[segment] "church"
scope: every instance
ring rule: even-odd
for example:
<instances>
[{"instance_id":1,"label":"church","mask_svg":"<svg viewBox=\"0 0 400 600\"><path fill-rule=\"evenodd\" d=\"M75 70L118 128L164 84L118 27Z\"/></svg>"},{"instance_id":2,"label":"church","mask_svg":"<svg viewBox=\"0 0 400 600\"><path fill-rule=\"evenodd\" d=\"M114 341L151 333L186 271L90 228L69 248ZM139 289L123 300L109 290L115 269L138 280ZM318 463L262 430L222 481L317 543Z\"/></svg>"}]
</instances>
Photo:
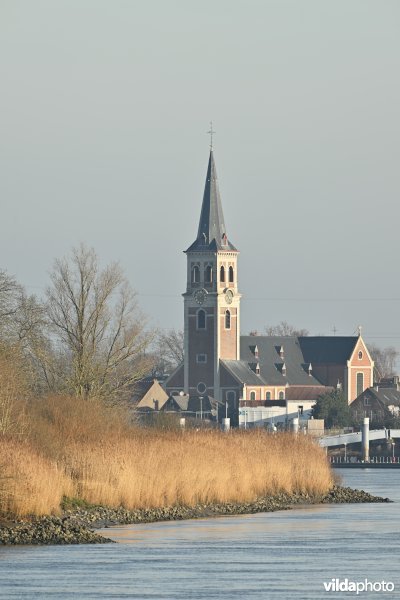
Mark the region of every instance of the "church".
<instances>
[{"instance_id":1,"label":"church","mask_svg":"<svg viewBox=\"0 0 400 600\"><path fill-rule=\"evenodd\" d=\"M166 379L165 388L171 398L188 397L213 398L221 405L234 426L243 425L243 418L255 424L269 420L268 416L281 415L287 421L295 415L309 412L318 395L340 387L350 403L367 388L373 385L373 362L360 332L358 336L283 337L240 335L240 318L241 298L238 270L238 250L229 238L225 225L213 150L211 146L197 237L185 251L187 258L186 289L184 293L184 362Z\"/></svg>"}]
</instances>

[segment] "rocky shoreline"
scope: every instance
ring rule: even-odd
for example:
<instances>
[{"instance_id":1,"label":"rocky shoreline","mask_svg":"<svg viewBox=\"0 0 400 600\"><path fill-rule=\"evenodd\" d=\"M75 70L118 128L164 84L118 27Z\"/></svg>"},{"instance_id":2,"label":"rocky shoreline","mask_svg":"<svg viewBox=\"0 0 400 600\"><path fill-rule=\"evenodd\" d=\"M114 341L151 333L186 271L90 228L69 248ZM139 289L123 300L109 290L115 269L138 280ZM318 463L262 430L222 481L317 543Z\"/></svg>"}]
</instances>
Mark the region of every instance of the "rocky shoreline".
<instances>
[{"instance_id":1,"label":"rocky shoreline","mask_svg":"<svg viewBox=\"0 0 400 600\"><path fill-rule=\"evenodd\" d=\"M181 506L174 506L161 508L129 510L122 508L115 509L98 506L66 504L61 516L51 516L16 519L9 516L0 517L0 545L73 544L114 543L109 539L96 533L96 529L109 527L115 525L202 518L288 510L296 505L330 503L355 503L390 502L389 499L375 496L363 491L339 486L335 486L326 496L310 496L306 494L282 494L272 497L261 498L251 503L226 503L200 504L193 507Z\"/></svg>"}]
</instances>

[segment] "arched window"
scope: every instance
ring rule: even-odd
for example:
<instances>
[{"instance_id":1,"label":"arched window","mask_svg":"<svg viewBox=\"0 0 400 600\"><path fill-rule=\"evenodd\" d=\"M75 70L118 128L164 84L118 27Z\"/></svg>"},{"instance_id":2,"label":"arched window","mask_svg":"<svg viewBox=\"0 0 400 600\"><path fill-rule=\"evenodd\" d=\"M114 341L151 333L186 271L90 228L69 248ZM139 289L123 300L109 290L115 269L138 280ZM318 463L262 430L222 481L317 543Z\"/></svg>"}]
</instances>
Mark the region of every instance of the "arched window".
<instances>
[{"instance_id":1,"label":"arched window","mask_svg":"<svg viewBox=\"0 0 400 600\"><path fill-rule=\"evenodd\" d=\"M220 271L220 282L225 282L225 270L224 266L221 266Z\"/></svg>"},{"instance_id":2,"label":"arched window","mask_svg":"<svg viewBox=\"0 0 400 600\"><path fill-rule=\"evenodd\" d=\"M255 391L251 391L250 394L250 401L255 401L256 399L256 393Z\"/></svg>"},{"instance_id":3,"label":"arched window","mask_svg":"<svg viewBox=\"0 0 400 600\"><path fill-rule=\"evenodd\" d=\"M280 391L279 394L279 400L284 400L285 398L284 392L282 391Z\"/></svg>"},{"instance_id":4,"label":"arched window","mask_svg":"<svg viewBox=\"0 0 400 600\"><path fill-rule=\"evenodd\" d=\"M364 375L362 372L358 372L360 373L357 373L357 377L356 382L357 380L357 398L364 390Z\"/></svg>"},{"instance_id":5,"label":"arched window","mask_svg":"<svg viewBox=\"0 0 400 600\"><path fill-rule=\"evenodd\" d=\"M205 269L205 282L208 283L212 283L213 277L213 272L212 267L211 265L207 265Z\"/></svg>"},{"instance_id":6,"label":"arched window","mask_svg":"<svg viewBox=\"0 0 400 600\"><path fill-rule=\"evenodd\" d=\"M206 329L206 315L205 311L201 309L201 310L198 311L197 316L197 329Z\"/></svg>"},{"instance_id":7,"label":"arched window","mask_svg":"<svg viewBox=\"0 0 400 600\"><path fill-rule=\"evenodd\" d=\"M229 310L226 310L225 315L225 329L230 329L231 327L231 314Z\"/></svg>"},{"instance_id":8,"label":"arched window","mask_svg":"<svg viewBox=\"0 0 400 600\"><path fill-rule=\"evenodd\" d=\"M232 266L230 266L229 269L229 282L232 283L234 282L234 271Z\"/></svg>"},{"instance_id":9,"label":"arched window","mask_svg":"<svg viewBox=\"0 0 400 600\"><path fill-rule=\"evenodd\" d=\"M358 354L358 359L361 360L362 360L363 356L363 355L362 351L359 351Z\"/></svg>"},{"instance_id":10,"label":"arched window","mask_svg":"<svg viewBox=\"0 0 400 600\"><path fill-rule=\"evenodd\" d=\"M200 270L198 266L196 264L192 269L192 283L199 283L200 281Z\"/></svg>"},{"instance_id":11,"label":"arched window","mask_svg":"<svg viewBox=\"0 0 400 600\"><path fill-rule=\"evenodd\" d=\"M266 400L271 400L271 393L272 392L268 391L266 393Z\"/></svg>"}]
</instances>

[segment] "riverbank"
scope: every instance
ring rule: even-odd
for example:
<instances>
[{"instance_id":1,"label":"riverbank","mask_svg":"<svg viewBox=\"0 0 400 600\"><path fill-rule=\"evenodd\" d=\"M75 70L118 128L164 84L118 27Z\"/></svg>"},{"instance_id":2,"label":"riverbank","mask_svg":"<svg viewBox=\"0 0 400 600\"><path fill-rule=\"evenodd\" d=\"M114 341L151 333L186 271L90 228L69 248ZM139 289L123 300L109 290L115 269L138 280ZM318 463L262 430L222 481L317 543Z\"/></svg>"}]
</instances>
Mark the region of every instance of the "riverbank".
<instances>
[{"instance_id":1,"label":"riverbank","mask_svg":"<svg viewBox=\"0 0 400 600\"><path fill-rule=\"evenodd\" d=\"M113 543L110 539L98 534L96 529L109 527L115 525L145 523L226 516L288 510L295 506L332 503L364 503L391 502L388 498L375 496L363 491L339 486L335 486L328 494L311 496L307 494L283 494L258 499L254 502L244 503L221 503L199 504L192 507L184 506L173 506L161 508L128 510L121 507L116 509L99 506L66 506L61 516L34 517L21 519L3 518L0 522L0 545L30 545L39 544L43 545Z\"/></svg>"}]
</instances>

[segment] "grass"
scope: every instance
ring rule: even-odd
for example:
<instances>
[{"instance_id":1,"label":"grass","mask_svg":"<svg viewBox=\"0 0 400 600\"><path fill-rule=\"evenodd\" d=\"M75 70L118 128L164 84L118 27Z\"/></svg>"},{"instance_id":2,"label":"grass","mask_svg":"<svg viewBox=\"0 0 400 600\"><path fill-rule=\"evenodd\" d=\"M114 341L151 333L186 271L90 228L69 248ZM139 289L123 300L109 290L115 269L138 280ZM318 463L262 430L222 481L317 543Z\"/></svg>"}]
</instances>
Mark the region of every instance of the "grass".
<instances>
[{"instance_id":1,"label":"grass","mask_svg":"<svg viewBox=\"0 0 400 600\"><path fill-rule=\"evenodd\" d=\"M297 436L287 433L272 435L260 430L248 432L235 431L228 434L213 430L160 431L135 427L129 424L126 414L98 403L66 398L53 398L37 402L31 414L32 430L25 441L11 438L0 439L0 453L6 478L1 479L0 509L20 515L29 514L47 514L59 511L64 496L73 497L75 503L103 505L111 507L123 506L128 509L158 507L177 504L192 506L199 503L222 502L250 502L261 496L277 494L281 492L304 492L313 495L327 492L333 485L332 475L323 450L305 436Z\"/></svg>"}]
</instances>

